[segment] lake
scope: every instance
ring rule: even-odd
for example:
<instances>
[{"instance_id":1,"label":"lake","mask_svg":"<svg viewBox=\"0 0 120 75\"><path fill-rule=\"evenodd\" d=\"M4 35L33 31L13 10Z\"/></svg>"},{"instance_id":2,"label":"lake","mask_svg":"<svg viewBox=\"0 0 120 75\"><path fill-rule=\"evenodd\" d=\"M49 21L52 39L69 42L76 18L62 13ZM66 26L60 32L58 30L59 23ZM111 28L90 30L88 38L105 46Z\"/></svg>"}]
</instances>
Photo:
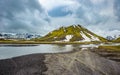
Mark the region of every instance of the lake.
<instances>
[{"instance_id":1,"label":"lake","mask_svg":"<svg viewBox=\"0 0 120 75\"><path fill-rule=\"evenodd\" d=\"M18 56L30 54L39 53L55 53L68 52L72 51L74 49L79 48L83 48L92 46L93 47L97 47L93 45L64 45L50 44L39 44L35 45L29 44L0 44L0 59L4 59Z\"/></svg>"},{"instance_id":2,"label":"lake","mask_svg":"<svg viewBox=\"0 0 120 75\"><path fill-rule=\"evenodd\" d=\"M95 48L99 46L99 45L92 44L86 45L77 45L79 44L75 45L77 44L69 45L63 45L59 44L61 45L55 44L0 44L0 59L5 59L14 57L19 56L30 54L41 53L56 53L69 52L76 49L83 50L89 48Z\"/></svg>"}]
</instances>

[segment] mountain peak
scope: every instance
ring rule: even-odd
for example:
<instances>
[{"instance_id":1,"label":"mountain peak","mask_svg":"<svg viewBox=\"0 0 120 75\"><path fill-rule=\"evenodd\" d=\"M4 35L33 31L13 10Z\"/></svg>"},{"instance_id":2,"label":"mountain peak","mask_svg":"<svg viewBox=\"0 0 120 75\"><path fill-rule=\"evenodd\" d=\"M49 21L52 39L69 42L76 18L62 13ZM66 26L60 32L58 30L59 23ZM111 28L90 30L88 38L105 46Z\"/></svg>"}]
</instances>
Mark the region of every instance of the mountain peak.
<instances>
[{"instance_id":1,"label":"mountain peak","mask_svg":"<svg viewBox=\"0 0 120 75\"><path fill-rule=\"evenodd\" d=\"M72 26L64 27L63 26L58 29L53 31L49 33L45 36L39 39L42 41L50 41L65 42L87 42L96 41L100 41L98 42L105 40L104 38L97 35L88 30L82 26L80 25L70 25Z\"/></svg>"}]
</instances>

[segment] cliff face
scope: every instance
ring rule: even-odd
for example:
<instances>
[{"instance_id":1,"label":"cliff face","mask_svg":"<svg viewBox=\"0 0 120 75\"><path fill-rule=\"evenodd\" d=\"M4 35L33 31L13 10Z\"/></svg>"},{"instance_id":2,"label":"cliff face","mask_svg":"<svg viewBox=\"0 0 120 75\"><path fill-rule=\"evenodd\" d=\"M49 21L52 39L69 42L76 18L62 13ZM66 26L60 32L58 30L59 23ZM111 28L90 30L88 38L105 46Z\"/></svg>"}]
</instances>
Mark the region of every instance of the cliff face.
<instances>
[{"instance_id":1,"label":"cliff face","mask_svg":"<svg viewBox=\"0 0 120 75\"><path fill-rule=\"evenodd\" d=\"M24 56L10 59L5 60L1 60L0 63L0 75L120 75L120 66L119 64L115 62L104 58L90 51L86 50L81 50L83 51L77 51L69 53L55 54L37 54Z\"/></svg>"}]
</instances>

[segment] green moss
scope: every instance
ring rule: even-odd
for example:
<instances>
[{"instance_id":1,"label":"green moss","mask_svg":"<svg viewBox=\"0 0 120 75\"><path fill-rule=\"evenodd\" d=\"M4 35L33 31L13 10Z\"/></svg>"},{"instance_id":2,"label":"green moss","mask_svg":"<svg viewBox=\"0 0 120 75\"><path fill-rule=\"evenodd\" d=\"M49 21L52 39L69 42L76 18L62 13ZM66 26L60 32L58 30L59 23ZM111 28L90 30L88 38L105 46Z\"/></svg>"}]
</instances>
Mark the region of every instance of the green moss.
<instances>
[{"instance_id":1,"label":"green moss","mask_svg":"<svg viewBox=\"0 0 120 75\"><path fill-rule=\"evenodd\" d=\"M99 49L105 49L109 51L120 51L120 45L116 46L99 46Z\"/></svg>"},{"instance_id":2,"label":"green moss","mask_svg":"<svg viewBox=\"0 0 120 75\"><path fill-rule=\"evenodd\" d=\"M115 42L120 43L120 37L118 38L117 39L112 41L113 42Z\"/></svg>"},{"instance_id":3,"label":"green moss","mask_svg":"<svg viewBox=\"0 0 120 75\"><path fill-rule=\"evenodd\" d=\"M85 32L87 31L82 32L88 37L92 39L90 35L87 33Z\"/></svg>"},{"instance_id":4,"label":"green moss","mask_svg":"<svg viewBox=\"0 0 120 75\"><path fill-rule=\"evenodd\" d=\"M92 37L88 34L90 34L94 36L99 38L102 42L106 42L107 40L104 38L97 35L83 27L79 25L75 26L72 25L67 27L62 27L58 29L53 31L50 33L49 33L45 36L41 38L35 40L38 41L57 41L64 40L67 34L68 35L73 35L72 39L70 39L71 42L76 41L84 40L83 39L83 38L81 34L80 35L81 30L87 37L91 38Z\"/></svg>"}]
</instances>

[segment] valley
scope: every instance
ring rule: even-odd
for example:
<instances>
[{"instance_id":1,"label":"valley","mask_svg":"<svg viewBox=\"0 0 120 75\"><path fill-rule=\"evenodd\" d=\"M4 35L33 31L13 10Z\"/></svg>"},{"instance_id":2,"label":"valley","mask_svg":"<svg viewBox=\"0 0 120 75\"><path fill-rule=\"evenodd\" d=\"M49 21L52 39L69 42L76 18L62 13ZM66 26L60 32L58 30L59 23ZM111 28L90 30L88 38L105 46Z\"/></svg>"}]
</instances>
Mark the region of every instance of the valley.
<instances>
[{"instance_id":1,"label":"valley","mask_svg":"<svg viewBox=\"0 0 120 75\"><path fill-rule=\"evenodd\" d=\"M28 40L9 40L3 39L5 40L0 40L0 49L1 53L0 54L0 75L120 75L120 45L119 38L115 40L110 41L103 37L96 34L92 32L80 25L70 25L72 26L65 27L61 27L57 29L50 32L44 36L39 38L36 38Z\"/></svg>"},{"instance_id":2,"label":"valley","mask_svg":"<svg viewBox=\"0 0 120 75\"><path fill-rule=\"evenodd\" d=\"M0 75L120 75L120 0L0 0Z\"/></svg>"}]
</instances>

